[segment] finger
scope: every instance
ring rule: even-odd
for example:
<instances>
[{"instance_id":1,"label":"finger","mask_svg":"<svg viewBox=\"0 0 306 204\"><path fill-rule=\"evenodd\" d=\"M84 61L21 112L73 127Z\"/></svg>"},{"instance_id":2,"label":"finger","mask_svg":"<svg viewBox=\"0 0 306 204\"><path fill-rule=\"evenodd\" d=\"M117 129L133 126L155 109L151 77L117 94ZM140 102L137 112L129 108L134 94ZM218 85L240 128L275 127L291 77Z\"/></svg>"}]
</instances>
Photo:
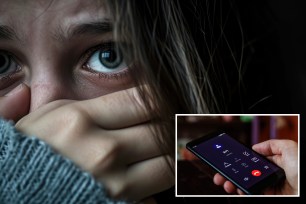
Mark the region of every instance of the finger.
<instances>
[{"instance_id":1,"label":"finger","mask_svg":"<svg viewBox=\"0 0 306 204\"><path fill-rule=\"evenodd\" d=\"M231 182L227 180L227 182L226 180L223 186L224 190L228 193L231 194L235 192L236 192L236 188Z\"/></svg>"},{"instance_id":2,"label":"finger","mask_svg":"<svg viewBox=\"0 0 306 204\"><path fill-rule=\"evenodd\" d=\"M253 145L252 149L265 156L271 156L276 154L280 154L280 149L276 147L272 147L275 146L274 142L272 142L276 140L267 140L269 141L264 141L264 142Z\"/></svg>"},{"instance_id":3,"label":"finger","mask_svg":"<svg viewBox=\"0 0 306 204\"><path fill-rule=\"evenodd\" d=\"M128 127L137 124L143 123L149 120L148 115L137 91L137 87L129 89L102 96L98 98L80 102L79 106L89 114L92 119L104 129L116 129Z\"/></svg>"},{"instance_id":4,"label":"finger","mask_svg":"<svg viewBox=\"0 0 306 204\"><path fill-rule=\"evenodd\" d=\"M129 195L129 199L136 200L140 200L150 195L152 195L167 189L174 185L174 175L172 174L167 162L165 161L170 157L166 157L158 157L135 164L129 167L126 173L123 178L117 177L121 181L121 185L115 186L116 183L118 184L120 182L116 182L112 184L111 187L113 190L111 195L121 198L120 194ZM122 184L123 180L123 186Z\"/></svg>"},{"instance_id":5,"label":"finger","mask_svg":"<svg viewBox=\"0 0 306 204\"><path fill-rule=\"evenodd\" d=\"M237 194L240 195L245 195L245 193L241 190L238 188L237 190Z\"/></svg>"},{"instance_id":6,"label":"finger","mask_svg":"<svg viewBox=\"0 0 306 204\"><path fill-rule=\"evenodd\" d=\"M109 170L109 167L120 166L128 166L141 161L150 159L159 156L163 154L156 142L150 125L144 124L143 125L135 126L129 128L110 131L101 130L99 127L86 133L86 137L81 136L77 140L75 137L63 136L58 137L55 141L53 137L45 138L45 142L51 143L56 147L55 149L64 155L72 159L76 164L86 166L86 170L94 174L98 174ZM98 170L91 164L99 164L99 168ZM60 150L64 150L70 154L68 156ZM80 149L82 149L82 154L80 153ZM52 139L52 141L48 140Z\"/></svg>"},{"instance_id":7,"label":"finger","mask_svg":"<svg viewBox=\"0 0 306 204\"><path fill-rule=\"evenodd\" d=\"M282 155L282 151L283 151L285 147L286 149L288 145L287 141L289 140L267 140L267 141L260 143L257 144L252 147L253 149L254 150L263 155L267 157L267 158L275 163L280 166L283 166Z\"/></svg>"},{"instance_id":8,"label":"finger","mask_svg":"<svg viewBox=\"0 0 306 204\"><path fill-rule=\"evenodd\" d=\"M224 177L220 174L219 173L215 174L215 175L213 180L216 185L223 185L224 189L226 192L231 194L235 192L236 188L237 190L237 194L241 195L245 195L244 194L241 190L237 188L229 181Z\"/></svg>"},{"instance_id":9,"label":"finger","mask_svg":"<svg viewBox=\"0 0 306 204\"><path fill-rule=\"evenodd\" d=\"M171 171L166 159L172 159L169 157L162 156L154 158L144 161L131 166L128 170L127 175L128 183L135 184L136 188L131 189L131 196L138 200L142 197L155 194L162 191L167 189L174 185L174 176Z\"/></svg>"},{"instance_id":10,"label":"finger","mask_svg":"<svg viewBox=\"0 0 306 204\"><path fill-rule=\"evenodd\" d=\"M226 180L221 174L217 173L216 173L213 179L213 182L217 185L223 185L226 181Z\"/></svg>"},{"instance_id":11,"label":"finger","mask_svg":"<svg viewBox=\"0 0 306 204\"><path fill-rule=\"evenodd\" d=\"M267 156L279 155L282 154L283 151L291 145L295 142L293 142L289 140L277 140L271 139L273 140L268 140L264 142L253 145L253 147L252 148L259 153L264 155Z\"/></svg>"},{"instance_id":12,"label":"finger","mask_svg":"<svg viewBox=\"0 0 306 204\"><path fill-rule=\"evenodd\" d=\"M53 101L45 105L38 108L35 112L36 112L36 117L34 118L40 118L40 117L45 115L45 114L54 110L62 106L64 106L68 104L76 102L77 101L72 100L63 99L59 100Z\"/></svg>"},{"instance_id":13,"label":"finger","mask_svg":"<svg viewBox=\"0 0 306 204\"><path fill-rule=\"evenodd\" d=\"M26 115L29 111L30 103L30 90L25 84L21 84L15 88L10 92L4 96L0 98L0 116L1 116L6 119L15 121L16 122L21 118Z\"/></svg>"},{"instance_id":14,"label":"finger","mask_svg":"<svg viewBox=\"0 0 306 204\"><path fill-rule=\"evenodd\" d=\"M68 136L62 135L55 139L53 138L58 136L43 138L47 143L51 143L55 148L55 150L68 157L74 161L78 165L86 166L85 170L97 175L102 172L108 171L110 167L119 166L129 166L135 163L162 155L162 153L154 138L150 125L146 124L118 130L106 131L97 127L93 130L86 132L86 137L80 135L77 140L74 136ZM96 168L95 164L99 164L99 169ZM69 151L69 155L65 153ZM82 148L82 154L80 151Z\"/></svg>"},{"instance_id":15,"label":"finger","mask_svg":"<svg viewBox=\"0 0 306 204\"><path fill-rule=\"evenodd\" d=\"M40 118L47 114L46 113L50 112L55 109L59 107L63 106L67 104L75 102L76 101L70 100L58 100L49 103L39 108L35 111L35 113L33 112L30 118L26 116L26 117L21 118L16 124L16 128L17 127L25 120L28 122L26 123L31 123L31 121L42 119ZM35 116L32 115L35 114Z\"/></svg>"},{"instance_id":16,"label":"finger","mask_svg":"<svg viewBox=\"0 0 306 204\"><path fill-rule=\"evenodd\" d=\"M160 149L156 142L154 133L153 132L153 126L148 124L143 124L123 129L113 131L109 131L109 136L117 140L122 150L120 156L126 164L130 164L159 156L163 154Z\"/></svg>"}]
</instances>

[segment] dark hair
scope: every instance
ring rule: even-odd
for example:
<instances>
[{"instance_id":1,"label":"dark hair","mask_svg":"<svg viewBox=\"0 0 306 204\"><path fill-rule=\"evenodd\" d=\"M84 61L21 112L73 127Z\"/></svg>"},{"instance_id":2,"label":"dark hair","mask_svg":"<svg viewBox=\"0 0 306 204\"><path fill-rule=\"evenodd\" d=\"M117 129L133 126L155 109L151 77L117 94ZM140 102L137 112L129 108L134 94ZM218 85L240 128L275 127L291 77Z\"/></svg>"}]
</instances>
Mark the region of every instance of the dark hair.
<instances>
[{"instance_id":1,"label":"dark hair","mask_svg":"<svg viewBox=\"0 0 306 204\"><path fill-rule=\"evenodd\" d=\"M174 119L176 113L206 113L215 112L218 106L216 102L211 84L208 77L207 72L199 56L194 42L186 25L180 5L178 1L150 0L109 0L107 3L114 26L114 37L119 42L126 42L120 44L122 50L125 58L129 61L133 61L136 65L132 70L134 78L137 84L145 84L148 86L139 86L139 92L148 109L155 119L156 125L154 132L156 136L156 141L162 149L164 153L170 155L173 159L175 154L174 149L175 134Z\"/></svg>"}]
</instances>

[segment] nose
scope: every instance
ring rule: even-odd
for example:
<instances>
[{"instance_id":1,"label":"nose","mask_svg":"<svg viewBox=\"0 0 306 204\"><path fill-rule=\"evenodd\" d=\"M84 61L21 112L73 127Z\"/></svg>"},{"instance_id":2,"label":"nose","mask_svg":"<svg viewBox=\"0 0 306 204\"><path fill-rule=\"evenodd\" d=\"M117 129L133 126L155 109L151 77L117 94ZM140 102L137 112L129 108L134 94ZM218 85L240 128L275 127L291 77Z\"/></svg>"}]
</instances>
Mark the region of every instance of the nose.
<instances>
[{"instance_id":1,"label":"nose","mask_svg":"<svg viewBox=\"0 0 306 204\"><path fill-rule=\"evenodd\" d=\"M31 92L31 97L30 112L32 112L36 110L40 107L46 104L56 100L63 99L72 99L74 98L67 79L66 78L66 82L65 79L61 74L57 74L54 72L44 72L39 73L35 72L38 74L33 74L30 84Z\"/></svg>"}]
</instances>

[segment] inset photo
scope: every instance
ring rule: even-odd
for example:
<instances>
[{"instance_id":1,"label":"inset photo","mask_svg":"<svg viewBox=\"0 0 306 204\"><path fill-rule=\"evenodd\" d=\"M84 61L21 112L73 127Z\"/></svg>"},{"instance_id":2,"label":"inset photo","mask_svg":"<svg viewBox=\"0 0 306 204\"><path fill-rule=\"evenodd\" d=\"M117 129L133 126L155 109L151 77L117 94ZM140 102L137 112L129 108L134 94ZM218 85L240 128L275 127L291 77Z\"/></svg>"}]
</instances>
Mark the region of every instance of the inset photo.
<instances>
[{"instance_id":1,"label":"inset photo","mask_svg":"<svg viewBox=\"0 0 306 204\"><path fill-rule=\"evenodd\" d=\"M261 197L265 196L272 197L299 197L300 193L299 164L300 149L299 138L299 114L247 115L211 115L213 114L196 115L176 114L176 197L237 197L246 196Z\"/></svg>"}]
</instances>

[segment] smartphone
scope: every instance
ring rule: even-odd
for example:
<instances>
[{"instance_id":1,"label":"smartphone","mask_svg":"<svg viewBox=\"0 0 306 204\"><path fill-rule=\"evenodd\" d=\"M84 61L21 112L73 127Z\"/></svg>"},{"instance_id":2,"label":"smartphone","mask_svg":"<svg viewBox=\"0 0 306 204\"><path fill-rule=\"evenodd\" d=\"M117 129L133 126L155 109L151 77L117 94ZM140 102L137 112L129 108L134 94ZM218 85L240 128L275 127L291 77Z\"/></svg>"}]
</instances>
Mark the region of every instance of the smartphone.
<instances>
[{"instance_id":1,"label":"smartphone","mask_svg":"<svg viewBox=\"0 0 306 204\"><path fill-rule=\"evenodd\" d=\"M222 132L209 134L194 140L186 144L186 148L225 177L245 193L251 195L261 194L266 187L276 185L285 180L285 174L284 170L258 153L247 147L226 133Z\"/></svg>"}]
</instances>

